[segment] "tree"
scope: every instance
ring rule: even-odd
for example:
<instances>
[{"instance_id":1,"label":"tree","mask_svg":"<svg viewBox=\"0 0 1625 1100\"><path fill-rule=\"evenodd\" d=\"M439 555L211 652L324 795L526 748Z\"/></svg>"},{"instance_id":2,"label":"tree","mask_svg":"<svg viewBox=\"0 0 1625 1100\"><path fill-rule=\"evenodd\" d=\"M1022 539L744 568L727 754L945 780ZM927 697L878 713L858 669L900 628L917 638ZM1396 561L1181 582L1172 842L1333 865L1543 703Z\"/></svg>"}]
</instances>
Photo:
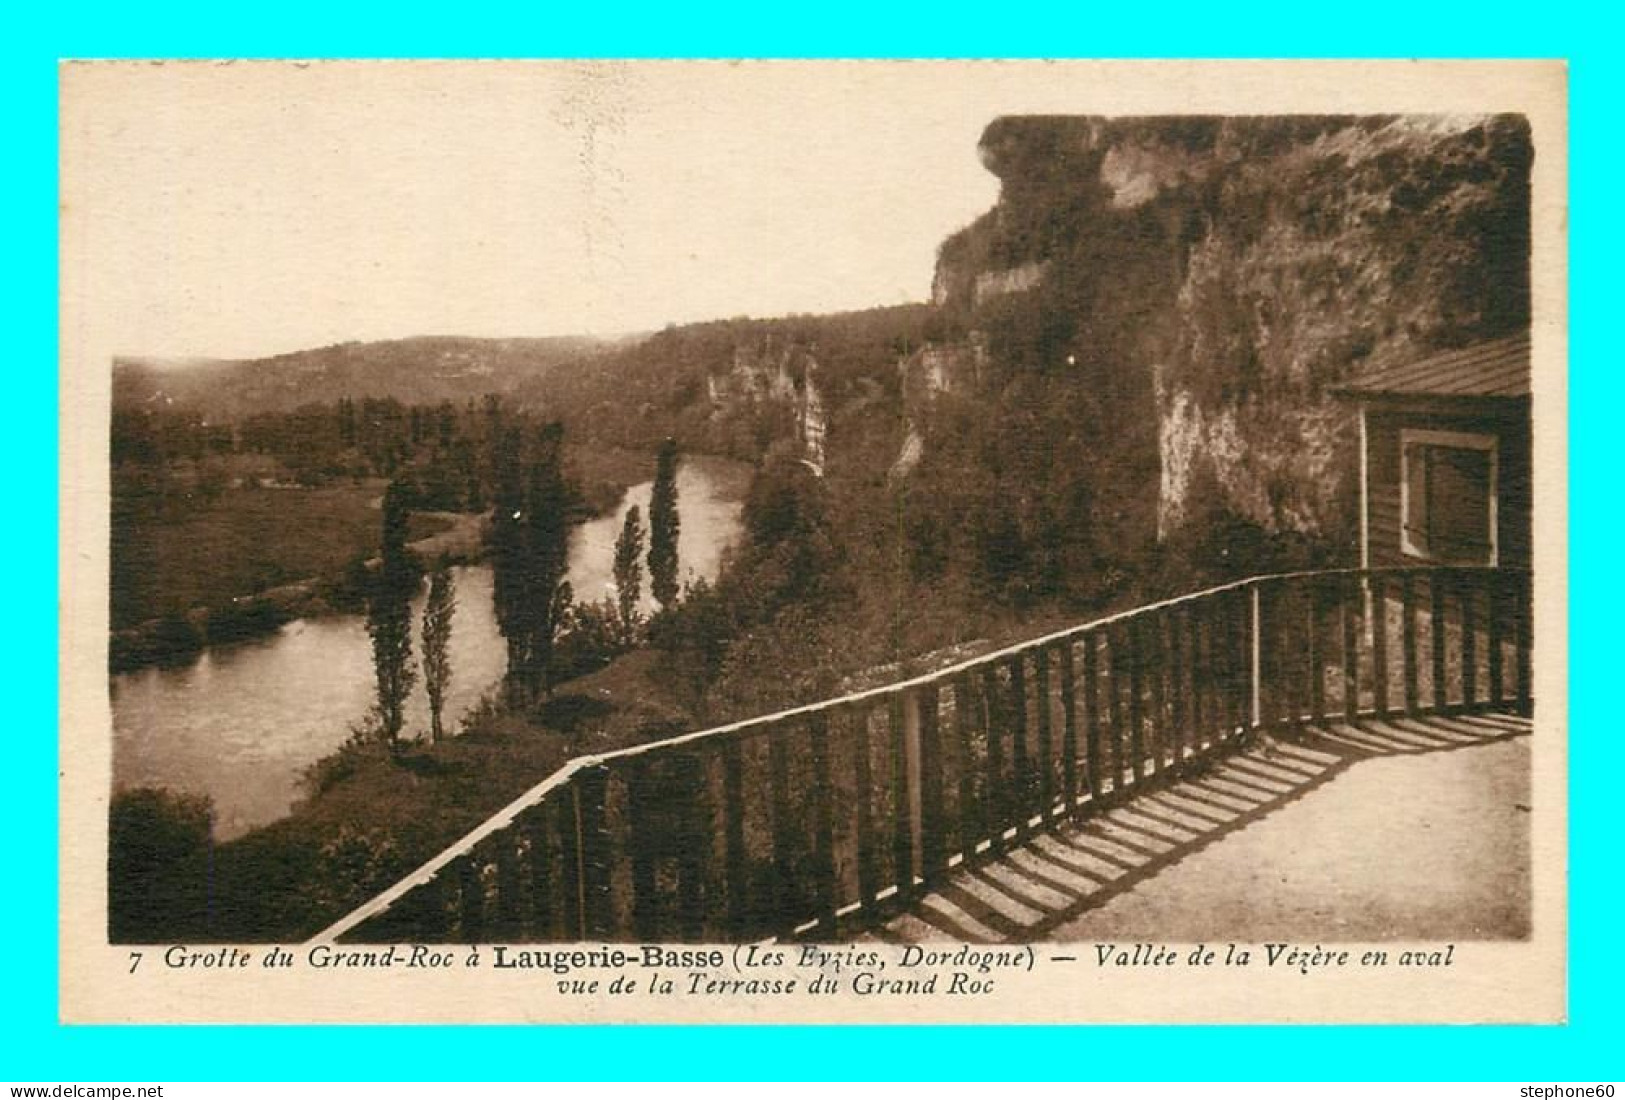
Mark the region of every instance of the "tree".
<instances>
[{"instance_id":1,"label":"tree","mask_svg":"<svg viewBox=\"0 0 1625 1100\"><path fill-rule=\"evenodd\" d=\"M451 678L449 647L455 603L455 587L450 569L443 562L432 575L422 622L423 670L430 711L432 740L438 742L443 737L442 712L447 688Z\"/></svg>"},{"instance_id":2,"label":"tree","mask_svg":"<svg viewBox=\"0 0 1625 1100\"><path fill-rule=\"evenodd\" d=\"M339 443L342 448L354 447L357 442L357 426L355 405L352 397L341 397L338 402L339 436Z\"/></svg>"},{"instance_id":3,"label":"tree","mask_svg":"<svg viewBox=\"0 0 1625 1100\"><path fill-rule=\"evenodd\" d=\"M574 495L564 477L562 465L562 426L554 422L541 428L527 453L519 428L505 430L496 451L497 503L491 535L494 611L508 650L507 688L512 702L533 701L546 693L553 642L562 619L560 598L568 562L569 527Z\"/></svg>"},{"instance_id":4,"label":"tree","mask_svg":"<svg viewBox=\"0 0 1625 1100\"><path fill-rule=\"evenodd\" d=\"M676 477L678 454L675 440L668 438L660 447L657 454L657 468L651 494L648 562L652 593L663 607L670 607L676 600L678 593L678 542L680 523L678 514Z\"/></svg>"},{"instance_id":5,"label":"tree","mask_svg":"<svg viewBox=\"0 0 1625 1100\"><path fill-rule=\"evenodd\" d=\"M523 618L527 598L524 589L525 496L522 465L522 434L518 428L504 426L495 417L488 402L492 431L492 469L494 509L489 541L493 574L493 600L495 617L506 646L509 685L516 683L525 665Z\"/></svg>"},{"instance_id":6,"label":"tree","mask_svg":"<svg viewBox=\"0 0 1625 1100\"><path fill-rule=\"evenodd\" d=\"M540 430L527 493L526 567L528 588L533 598L526 617L528 663L526 671L527 689L532 699L539 698L550 689L549 676L553 644L570 598L564 580L568 565L568 548L572 494L563 476L563 426L555 422L546 425Z\"/></svg>"},{"instance_id":7,"label":"tree","mask_svg":"<svg viewBox=\"0 0 1625 1100\"><path fill-rule=\"evenodd\" d=\"M728 578L728 587L751 607L750 616L764 622L792 603L823 605L846 596L848 585L843 568L844 558L829 511L828 486L789 452L769 456L753 477L742 511L743 536Z\"/></svg>"},{"instance_id":8,"label":"tree","mask_svg":"<svg viewBox=\"0 0 1625 1100\"><path fill-rule=\"evenodd\" d=\"M438 447L442 450L447 450L451 448L456 437L457 431L456 411L450 400L443 400L437 410Z\"/></svg>"},{"instance_id":9,"label":"tree","mask_svg":"<svg viewBox=\"0 0 1625 1100\"><path fill-rule=\"evenodd\" d=\"M382 560L369 602L367 628L372 641L378 711L384 739L393 746L399 736L404 720L405 704L416 678L412 660L410 601L418 585L417 567L406 545L409 512L406 488L400 482L392 482L384 494Z\"/></svg>"},{"instance_id":10,"label":"tree","mask_svg":"<svg viewBox=\"0 0 1625 1100\"><path fill-rule=\"evenodd\" d=\"M640 509L634 504L627 512L615 549L613 567L622 644L629 645L634 643L638 622L638 605L642 591L642 562L645 535Z\"/></svg>"}]
</instances>

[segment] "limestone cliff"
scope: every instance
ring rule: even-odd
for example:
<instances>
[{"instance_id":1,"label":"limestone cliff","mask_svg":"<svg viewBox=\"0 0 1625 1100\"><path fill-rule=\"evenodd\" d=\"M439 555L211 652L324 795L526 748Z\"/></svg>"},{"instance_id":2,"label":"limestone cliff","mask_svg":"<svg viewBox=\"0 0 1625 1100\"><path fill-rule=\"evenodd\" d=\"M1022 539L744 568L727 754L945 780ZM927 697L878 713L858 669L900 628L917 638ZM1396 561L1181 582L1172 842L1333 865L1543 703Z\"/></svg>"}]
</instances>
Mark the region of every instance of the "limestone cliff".
<instances>
[{"instance_id":1,"label":"limestone cliff","mask_svg":"<svg viewBox=\"0 0 1625 1100\"><path fill-rule=\"evenodd\" d=\"M782 422L791 444L799 450L799 457L821 476L825 462L826 415L817 380L819 364L811 350L803 344L768 332L736 343L727 365L717 364L707 371L706 380L713 421L748 418L758 422Z\"/></svg>"},{"instance_id":2,"label":"limestone cliff","mask_svg":"<svg viewBox=\"0 0 1625 1100\"><path fill-rule=\"evenodd\" d=\"M946 361L964 361L976 340L984 347L983 395L994 399L1014 384L1042 386L1050 402L1082 388L1096 414L1086 446L1108 454L1109 479L1133 481L1152 468L1154 485L1116 485L1120 513L1136 495L1155 495L1154 534L1164 539L1218 507L1272 532L1293 532L1352 546L1356 438L1351 411L1327 395L1328 386L1407 356L1494 336L1528 323L1529 170L1533 154L1527 125L1521 117L1399 117L1187 118L1014 117L995 120L980 141L982 162L1002 181L998 205L941 245L933 299L947 321L942 343L904 363L905 399L915 409Z\"/></svg>"}]
</instances>

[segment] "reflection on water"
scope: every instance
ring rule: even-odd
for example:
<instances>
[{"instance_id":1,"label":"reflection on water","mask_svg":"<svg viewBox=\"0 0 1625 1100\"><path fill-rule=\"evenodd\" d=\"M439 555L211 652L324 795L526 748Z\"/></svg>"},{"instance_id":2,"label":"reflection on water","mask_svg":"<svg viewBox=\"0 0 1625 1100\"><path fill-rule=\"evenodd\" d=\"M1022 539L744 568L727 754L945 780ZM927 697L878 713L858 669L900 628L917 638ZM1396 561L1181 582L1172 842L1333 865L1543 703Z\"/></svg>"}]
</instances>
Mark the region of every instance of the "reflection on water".
<instances>
[{"instance_id":1,"label":"reflection on water","mask_svg":"<svg viewBox=\"0 0 1625 1100\"><path fill-rule=\"evenodd\" d=\"M722 555L738 531L748 472L740 464L702 457L684 460L678 470L679 555L680 582L692 576L709 579L716 577ZM578 602L597 602L614 594L613 575L614 548L629 510L635 504L640 510L647 539L652 481L631 487L614 513L585 523L572 532L569 580ZM646 613L655 608L645 564L641 604Z\"/></svg>"},{"instance_id":2,"label":"reflection on water","mask_svg":"<svg viewBox=\"0 0 1625 1100\"><path fill-rule=\"evenodd\" d=\"M120 787L155 786L211 795L216 805L216 838L227 839L284 815L299 796L302 770L340 745L373 702L370 642L360 615L295 621L269 637L208 651L187 668L143 670L112 676L115 784ZM701 458L685 460L679 471L680 561L684 574L714 578L723 551L737 533L747 471L737 464ZM454 731L460 718L501 678L506 654L491 608L491 571L483 565L454 569L457 597L451 642L453 676L446 703L447 726ZM573 534L569 578L579 600L600 599L611 590L613 548L627 509L637 503L646 517L651 484L634 486L615 513L583 525ZM407 711L405 735L427 737L428 709L420 675ZM420 622L422 595L414 604L414 623Z\"/></svg>"}]
</instances>

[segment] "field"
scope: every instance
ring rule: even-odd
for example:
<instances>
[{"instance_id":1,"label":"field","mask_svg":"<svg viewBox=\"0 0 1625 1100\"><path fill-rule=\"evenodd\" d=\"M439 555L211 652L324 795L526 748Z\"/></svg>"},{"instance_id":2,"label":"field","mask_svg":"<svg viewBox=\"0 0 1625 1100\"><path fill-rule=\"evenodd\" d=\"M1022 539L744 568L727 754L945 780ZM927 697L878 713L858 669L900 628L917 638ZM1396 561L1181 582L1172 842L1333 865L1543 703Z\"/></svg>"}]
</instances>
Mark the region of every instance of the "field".
<instances>
[{"instance_id":1,"label":"field","mask_svg":"<svg viewBox=\"0 0 1625 1100\"><path fill-rule=\"evenodd\" d=\"M377 505L386 482L370 479L359 484L320 488L230 489L175 520L146 515L123 527L124 538L112 547L112 625L115 630L200 607L221 608L240 598L303 579L338 575L357 555L377 553L381 515ZM410 537L415 540L435 533L448 525L443 517L413 516Z\"/></svg>"},{"instance_id":2,"label":"field","mask_svg":"<svg viewBox=\"0 0 1625 1100\"><path fill-rule=\"evenodd\" d=\"M566 471L577 482L588 508L595 514L603 514L615 509L628 487L653 479L655 470L654 452L608 446L574 446L566 445Z\"/></svg>"}]
</instances>

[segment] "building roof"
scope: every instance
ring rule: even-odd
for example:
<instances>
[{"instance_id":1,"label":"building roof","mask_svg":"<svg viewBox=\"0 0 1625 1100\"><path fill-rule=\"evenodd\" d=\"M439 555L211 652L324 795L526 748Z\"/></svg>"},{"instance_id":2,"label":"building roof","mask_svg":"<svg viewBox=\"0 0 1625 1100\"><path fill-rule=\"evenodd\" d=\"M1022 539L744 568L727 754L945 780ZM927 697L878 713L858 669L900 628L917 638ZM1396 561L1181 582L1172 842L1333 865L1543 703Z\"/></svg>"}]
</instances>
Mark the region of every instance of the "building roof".
<instances>
[{"instance_id":1,"label":"building roof","mask_svg":"<svg viewBox=\"0 0 1625 1100\"><path fill-rule=\"evenodd\" d=\"M1530 335L1525 331L1518 334L1438 354L1400 365L1381 369L1352 380L1335 390L1346 395L1373 397L1379 396L1441 398L1527 398L1531 391Z\"/></svg>"}]
</instances>

